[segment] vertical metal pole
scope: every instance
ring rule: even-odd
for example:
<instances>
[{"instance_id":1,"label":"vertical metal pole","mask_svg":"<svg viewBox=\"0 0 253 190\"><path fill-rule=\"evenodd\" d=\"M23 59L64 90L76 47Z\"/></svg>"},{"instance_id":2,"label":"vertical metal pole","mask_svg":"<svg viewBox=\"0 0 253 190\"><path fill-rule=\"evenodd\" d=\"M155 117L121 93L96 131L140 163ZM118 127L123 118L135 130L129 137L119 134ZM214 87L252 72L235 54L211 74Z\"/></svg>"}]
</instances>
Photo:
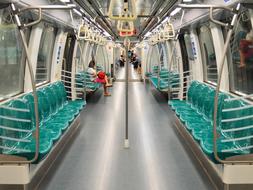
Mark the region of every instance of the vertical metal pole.
<instances>
[{"instance_id":1,"label":"vertical metal pole","mask_svg":"<svg viewBox=\"0 0 253 190\"><path fill-rule=\"evenodd\" d=\"M124 148L129 148L129 144L128 129L128 84L129 80L128 82L129 68L128 69L129 65L129 60L128 55L129 47L130 43L128 39L126 37L125 42L126 57L125 72L125 79L126 77L125 82L125 137Z\"/></svg>"},{"instance_id":2,"label":"vertical metal pole","mask_svg":"<svg viewBox=\"0 0 253 190\"><path fill-rule=\"evenodd\" d=\"M112 47L113 49L113 74L112 78L113 76L113 81L117 80L116 79L116 64L115 59L116 61L116 55L115 57L116 52L114 47Z\"/></svg>"}]
</instances>

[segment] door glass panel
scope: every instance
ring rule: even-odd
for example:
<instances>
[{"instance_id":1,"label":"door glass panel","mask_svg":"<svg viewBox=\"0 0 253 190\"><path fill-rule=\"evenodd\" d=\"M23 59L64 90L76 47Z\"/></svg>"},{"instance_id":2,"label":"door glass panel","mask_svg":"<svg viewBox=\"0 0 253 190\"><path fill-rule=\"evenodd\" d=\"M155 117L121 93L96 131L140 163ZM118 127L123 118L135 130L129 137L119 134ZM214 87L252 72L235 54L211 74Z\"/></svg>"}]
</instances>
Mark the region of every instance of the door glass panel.
<instances>
[{"instance_id":1,"label":"door glass panel","mask_svg":"<svg viewBox=\"0 0 253 190\"><path fill-rule=\"evenodd\" d=\"M47 25L46 24L42 34L40 44L38 57L37 61L36 76L36 84L47 82L50 80L50 70L52 61L52 57L56 35L56 29L51 26Z\"/></svg>"},{"instance_id":2,"label":"door glass panel","mask_svg":"<svg viewBox=\"0 0 253 190\"><path fill-rule=\"evenodd\" d=\"M240 19L238 24L236 27L235 33L233 38L231 41L231 45L232 67L229 68L232 70L232 74L230 78L231 82L231 90L235 92L241 92L245 94L252 94L253 92L253 32L249 11L245 11L247 12L242 13L239 18Z\"/></svg>"},{"instance_id":3,"label":"door glass panel","mask_svg":"<svg viewBox=\"0 0 253 190\"><path fill-rule=\"evenodd\" d=\"M199 34L200 46L201 46L202 58L204 67L204 77L205 81L215 83L217 83L217 67L216 58L213 41L211 31L209 27L210 26L204 25L198 30Z\"/></svg>"}]
</instances>

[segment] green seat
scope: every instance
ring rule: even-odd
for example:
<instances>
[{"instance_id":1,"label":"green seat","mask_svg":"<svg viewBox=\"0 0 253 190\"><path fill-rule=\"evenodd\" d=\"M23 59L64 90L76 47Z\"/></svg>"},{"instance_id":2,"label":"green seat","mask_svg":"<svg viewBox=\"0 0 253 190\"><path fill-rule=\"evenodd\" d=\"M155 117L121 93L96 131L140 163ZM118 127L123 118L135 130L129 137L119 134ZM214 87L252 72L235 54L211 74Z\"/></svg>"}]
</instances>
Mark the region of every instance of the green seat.
<instances>
[{"instance_id":1,"label":"green seat","mask_svg":"<svg viewBox=\"0 0 253 190\"><path fill-rule=\"evenodd\" d=\"M152 75L152 73L150 72L145 72L145 76L147 77L151 77Z\"/></svg>"},{"instance_id":2,"label":"green seat","mask_svg":"<svg viewBox=\"0 0 253 190\"><path fill-rule=\"evenodd\" d=\"M158 88L158 78L156 77L151 77L150 80L152 84L153 84L155 88Z\"/></svg>"},{"instance_id":3,"label":"green seat","mask_svg":"<svg viewBox=\"0 0 253 190\"><path fill-rule=\"evenodd\" d=\"M204 122L202 123L196 123L194 126L193 122L190 126L189 124L188 127L191 127L193 137L197 140L200 141L204 139L206 135L206 134L213 133L213 127L211 123L209 122L204 123Z\"/></svg>"},{"instance_id":4,"label":"green seat","mask_svg":"<svg viewBox=\"0 0 253 190\"><path fill-rule=\"evenodd\" d=\"M36 91L38 98L38 106L40 138L39 144L40 145L38 162L46 156L53 146L53 144L59 140L63 132L68 128L70 124L83 108L87 102L83 101L67 101L67 94L64 86L62 82L57 82L40 88ZM11 137L0 140L0 144L2 146L0 153L5 154L9 154L28 157L28 159L32 159L35 153L35 140L34 136L35 130L35 122L34 99L32 94L29 93L18 99L11 100L6 106L12 107L13 109L0 108L0 125L18 129L17 131L5 129L6 130L0 129L1 136ZM14 139L21 139L19 140L12 140ZM16 119L9 119L14 118Z\"/></svg>"},{"instance_id":5,"label":"green seat","mask_svg":"<svg viewBox=\"0 0 253 190\"><path fill-rule=\"evenodd\" d=\"M193 123L200 122L205 121L205 120L202 115L198 113L193 111L189 111L188 113L185 112L179 116L181 121L184 123L191 123L195 122Z\"/></svg>"},{"instance_id":6,"label":"green seat","mask_svg":"<svg viewBox=\"0 0 253 190\"><path fill-rule=\"evenodd\" d=\"M159 90L166 90L168 87L168 83L166 81L162 80L158 81L160 80L158 78L153 76L154 77L150 77L150 80L154 87Z\"/></svg>"}]
</instances>

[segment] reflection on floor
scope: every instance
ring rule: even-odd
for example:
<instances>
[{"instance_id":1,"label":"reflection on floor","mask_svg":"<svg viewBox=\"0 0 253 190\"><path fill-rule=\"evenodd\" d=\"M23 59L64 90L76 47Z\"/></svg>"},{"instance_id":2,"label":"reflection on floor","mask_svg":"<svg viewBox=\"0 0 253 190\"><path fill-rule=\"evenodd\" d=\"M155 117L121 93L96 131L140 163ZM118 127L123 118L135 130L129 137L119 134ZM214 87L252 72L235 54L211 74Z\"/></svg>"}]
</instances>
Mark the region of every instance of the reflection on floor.
<instances>
[{"instance_id":1,"label":"reflection on floor","mask_svg":"<svg viewBox=\"0 0 253 190\"><path fill-rule=\"evenodd\" d=\"M205 178L202 178L203 174L196 169L177 136L171 124L171 111L169 110L165 96L139 82L131 82L129 88L129 131L130 149L123 149L124 139L124 116L125 100L124 83L116 82L112 90L112 97L106 97L102 96L102 89L98 91L89 98L87 107L82 114L82 123L80 132L66 153L61 156L61 161L56 164L40 188L42 190L68 190L72 189L77 190L210 190L214 189Z\"/></svg>"},{"instance_id":2,"label":"reflection on floor","mask_svg":"<svg viewBox=\"0 0 253 190\"><path fill-rule=\"evenodd\" d=\"M134 69L133 66L129 64L129 78L130 82L132 80L139 80L141 79L141 75L136 72L138 71ZM125 67L119 67L117 71L116 72L116 80L125 80L126 73L124 72L126 72Z\"/></svg>"}]
</instances>

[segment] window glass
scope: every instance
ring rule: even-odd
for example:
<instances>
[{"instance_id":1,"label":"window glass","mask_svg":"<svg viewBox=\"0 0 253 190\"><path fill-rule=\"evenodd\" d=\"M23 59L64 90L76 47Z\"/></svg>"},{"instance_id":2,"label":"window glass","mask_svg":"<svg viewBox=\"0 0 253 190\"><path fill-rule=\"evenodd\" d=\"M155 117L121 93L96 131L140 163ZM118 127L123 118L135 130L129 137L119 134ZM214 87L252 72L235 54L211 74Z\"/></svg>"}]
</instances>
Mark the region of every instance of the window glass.
<instances>
[{"instance_id":1,"label":"window glass","mask_svg":"<svg viewBox=\"0 0 253 190\"><path fill-rule=\"evenodd\" d=\"M45 25L41 38L38 56L37 62L36 75L36 84L37 84L50 81L50 69L51 65L52 57L54 46L56 35L56 29L51 26L45 24Z\"/></svg>"},{"instance_id":2,"label":"window glass","mask_svg":"<svg viewBox=\"0 0 253 190\"><path fill-rule=\"evenodd\" d=\"M84 41L80 41L77 48L76 57L75 62L76 60L76 72L84 71L84 65L83 61L84 61L82 57L83 56L82 53L84 49L85 44Z\"/></svg>"},{"instance_id":3,"label":"window glass","mask_svg":"<svg viewBox=\"0 0 253 190\"><path fill-rule=\"evenodd\" d=\"M178 49L179 45L178 41L169 41L168 46L169 44L168 48L169 46L169 51L168 56L169 54L168 62L168 66L170 70L175 72L179 72L179 56Z\"/></svg>"},{"instance_id":4,"label":"window glass","mask_svg":"<svg viewBox=\"0 0 253 190\"><path fill-rule=\"evenodd\" d=\"M159 43L158 45L160 57L160 64L161 68L167 67L167 53L166 48L164 43Z\"/></svg>"},{"instance_id":5,"label":"window glass","mask_svg":"<svg viewBox=\"0 0 253 190\"><path fill-rule=\"evenodd\" d=\"M0 100L17 94L22 92L23 90L25 55L21 38L18 31L17 27L14 23L13 19L10 15L9 9L2 9L0 12L0 69L1 73L0 78Z\"/></svg>"},{"instance_id":6,"label":"window glass","mask_svg":"<svg viewBox=\"0 0 253 190\"><path fill-rule=\"evenodd\" d=\"M157 72L157 70L155 71L154 68L158 68L158 63L160 58L159 55L159 50L157 45L152 46L151 47L150 46L151 50L149 57L150 55L149 62L150 70L152 73L155 72Z\"/></svg>"},{"instance_id":7,"label":"window glass","mask_svg":"<svg viewBox=\"0 0 253 190\"><path fill-rule=\"evenodd\" d=\"M97 67L99 67L99 69L105 70L105 66L106 64L104 55L103 48L102 46L97 46L96 51L95 49L96 53L95 59L96 61Z\"/></svg>"},{"instance_id":8,"label":"window glass","mask_svg":"<svg viewBox=\"0 0 253 190\"><path fill-rule=\"evenodd\" d=\"M192 43L191 39L190 34L184 34L184 40L187 52L187 55L189 60L194 60L194 55L192 47Z\"/></svg>"},{"instance_id":9,"label":"window glass","mask_svg":"<svg viewBox=\"0 0 253 190\"><path fill-rule=\"evenodd\" d=\"M202 57L204 68L204 77L205 81L215 83L217 83L217 67L216 58L213 41L211 31L209 27L205 25L201 27L198 32L199 32L199 38L201 47Z\"/></svg>"},{"instance_id":10,"label":"window glass","mask_svg":"<svg viewBox=\"0 0 253 190\"><path fill-rule=\"evenodd\" d=\"M252 94L253 92L253 32L252 25L250 20L250 16L248 11L247 11L243 13L242 13L239 18L240 19L235 31L234 35L231 41L231 48L232 64L230 68L231 72L232 73L230 77L231 83L231 90L235 92L238 91L247 94Z\"/></svg>"}]
</instances>

